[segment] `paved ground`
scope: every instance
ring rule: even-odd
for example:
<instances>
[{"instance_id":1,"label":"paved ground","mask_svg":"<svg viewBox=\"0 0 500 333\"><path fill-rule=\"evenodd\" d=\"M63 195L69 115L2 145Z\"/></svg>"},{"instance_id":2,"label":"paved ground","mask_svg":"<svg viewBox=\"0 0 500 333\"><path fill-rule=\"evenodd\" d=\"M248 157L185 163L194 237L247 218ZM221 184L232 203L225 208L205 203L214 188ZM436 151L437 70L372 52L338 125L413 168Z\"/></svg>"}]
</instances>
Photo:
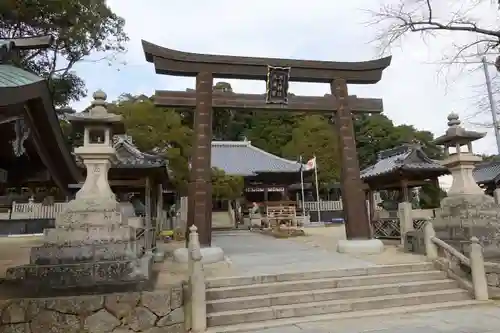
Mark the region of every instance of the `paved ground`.
<instances>
[{"instance_id":1,"label":"paved ground","mask_svg":"<svg viewBox=\"0 0 500 333\"><path fill-rule=\"evenodd\" d=\"M229 259L231 263L231 269L238 274L268 274L298 271L306 271L326 269L336 269L362 267L373 266L374 264L366 261L325 249L319 247L315 247L289 239L275 239L269 236L259 234L255 232L245 231L233 231L231 232L217 232L213 234L213 244L222 248Z\"/></svg>"},{"instance_id":2,"label":"paved ground","mask_svg":"<svg viewBox=\"0 0 500 333\"><path fill-rule=\"evenodd\" d=\"M248 332L246 333L495 333L500 331L500 306L476 306L466 309L445 310L426 313L408 314L383 317L369 317L353 319L338 320L330 322L323 322L307 323Z\"/></svg>"},{"instance_id":3,"label":"paved ground","mask_svg":"<svg viewBox=\"0 0 500 333\"><path fill-rule=\"evenodd\" d=\"M309 247L320 248L332 252L336 252L338 241L345 238L345 229L344 225L335 225L327 227L314 227L305 228L306 237L299 237L291 238L292 241L308 245ZM385 247L383 253L368 255L367 254L351 255L356 258L376 264L392 264L418 262L425 261L425 257L418 255L404 252L399 240L392 240L388 241L384 240Z\"/></svg>"}]
</instances>

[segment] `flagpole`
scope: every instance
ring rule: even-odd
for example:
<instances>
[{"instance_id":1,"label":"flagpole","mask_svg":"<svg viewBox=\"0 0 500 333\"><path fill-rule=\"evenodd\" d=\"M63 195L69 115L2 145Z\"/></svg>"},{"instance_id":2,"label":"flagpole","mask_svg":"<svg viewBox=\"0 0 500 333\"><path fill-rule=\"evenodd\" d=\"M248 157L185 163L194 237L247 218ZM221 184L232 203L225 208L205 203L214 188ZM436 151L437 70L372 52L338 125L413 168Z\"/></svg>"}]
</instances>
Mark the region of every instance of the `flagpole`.
<instances>
[{"instance_id":1,"label":"flagpole","mask_svg":"<svg viewBox=\"0 0 500 333\"><path fill-rule=\"evenodd\" d=\"M305 193L304 189L303 170L303 164L302 155L300 155L300 162L301 166L300 168L301 186L301 194L302 210L302 214L305 219Z\"/></svg>"},{"instance_id":2,"label":"flagpole","mask_svg":"<svg viewBox=\"0 0 500 333\"><path fill-rule=\"evenodd\" d=\"M318 179L318 175L317 171L318 165L315 154L314 157L313 156L315 162L314 166L315 180L316 189L317 203L317 208L318 222L321 222L320 209L320 201L319 192Z\"/></svg>"}]
</instances>

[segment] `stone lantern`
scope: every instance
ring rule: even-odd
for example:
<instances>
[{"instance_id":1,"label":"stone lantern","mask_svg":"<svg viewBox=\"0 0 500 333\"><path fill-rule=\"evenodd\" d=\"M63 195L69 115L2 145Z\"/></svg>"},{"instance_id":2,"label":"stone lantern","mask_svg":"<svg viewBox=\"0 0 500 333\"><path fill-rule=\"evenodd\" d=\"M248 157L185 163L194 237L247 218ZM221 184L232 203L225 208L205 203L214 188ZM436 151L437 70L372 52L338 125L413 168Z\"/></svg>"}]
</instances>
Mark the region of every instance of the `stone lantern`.
<instances>
[{"instance_id":1,"label":"stone lantern","mask_svg":"<svg viewBox=\"0 0 500 333\"><path fill-rule=\"evenodd\" d=\"M7 269L7 279L38 288L46 288L50 289L61 288L108 286L139 283L148 280L151 275L152 255L143 252L145 240L137 237L137 230L130 225L127 217L122 214L119 204L109 185L108 172L117 153L112 145L112 135L125 132L121 116L107 112L105 92L99 91L93 95L94 99L90 112L83 112L68 116L76 131L84 132L83 145L73 150L86 167L87 173L85 182L72 201L68 202L65 211L56 217L55 228L44 230L43 245L31 248L30 264Z\"/></svg>"},{"instance_id":2,"label":"stone lantern","mask_svg":"<svg viewBox=\"0 0 500 333\"><path fill-rule=\"evenodd\" d=\"M437 236L460 251L466 254L469 250L470 240L473 236L478 238L484 248L484 254L486 258L500 258L500 240L497 236L500 230L500 207L491 196L486 195L482 189L476 184L472 174L475 164L481 161L481 157L474 155L472 147L472 142L484 137L485 133L470 131L463 128L457 114L453 113L448 116L448 128L445 134L436 139L434 143L445 146L445 157L442 164L450 169L453 178L452 185L445 198L441 202L441 209L438 215L433 221Z\"/></svg>"},{"instance_id":3,"label":"stone lantern","mask_svg":"<svg viewBox=\"0 0 500 333\"><path fill-rule=\"evenodd\" d=\"M446 167L450 170L453 180L451 187L448 192L448 197L467 195L477 195L481 196L485 193L476 183L473 177L472 172L476 163L480 162L482 158L473 154L472 142L482 138L487 134L483 133L465 130L461 125L458 114L452 113L448 117L448 128L445 134L436 139L434 143L444 146L445 159L442 161L442 165Z\"/></svg>"},{"instance_id":4,"label":"stone lantern","mask_svg":"<svg viewBox=\"0 0 500 333\"><path fill-rule=\"evenodd\" d=\"M75 148L74 152L82 161L86 168L86 181L76 195L76 199L82 199L89 200L98 199L101 203L106 202L112 205L116 205L116 198L110 187L108 179L108 172L113 161L116 160L116 151L113 145L112 137L116 134L120 134L124 133L124 128L122 120L122 116L107 112L106 103L106 95L103 91L98 91L93 94L94 99L91 109L87 112L68 115L68 119L72 124L75 131L83 132L84 136L83 141L83 146Z\"/></svg>"}]
</instances>

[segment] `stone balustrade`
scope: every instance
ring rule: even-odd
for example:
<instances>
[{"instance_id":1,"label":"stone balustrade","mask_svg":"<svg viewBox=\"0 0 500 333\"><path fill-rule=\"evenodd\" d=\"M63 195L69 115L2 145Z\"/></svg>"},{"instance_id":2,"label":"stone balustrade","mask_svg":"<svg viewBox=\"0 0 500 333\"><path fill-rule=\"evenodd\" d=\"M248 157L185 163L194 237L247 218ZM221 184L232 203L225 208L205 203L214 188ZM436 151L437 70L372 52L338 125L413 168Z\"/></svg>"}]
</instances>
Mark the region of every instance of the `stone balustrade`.
<instances>
[{"instance_id":1,"label":"stone balustrade","mask_svg":"<svg viewBox=\"0 0 500 333\"><path fill-rule=\"evenodd\" d=\"M87 295L64 297L0 300L0 332L11 333L102 333L117 333L134 332L157 333L185 333L185 320L183 304L183 293L182 284L166 286L163 290L107 294L103 295Z\"/></svg>"},{"instance_id":2,"label":"stone balustrade","mask_svg":"<svg viewBox=\"0 0 500 333\"><path fill-rule=\"evenodd\" d=\"M500 263L492 262L485 262L485 270L488 287L493 298L499 298L500 296Z\"/></svg>"}]
</instances>

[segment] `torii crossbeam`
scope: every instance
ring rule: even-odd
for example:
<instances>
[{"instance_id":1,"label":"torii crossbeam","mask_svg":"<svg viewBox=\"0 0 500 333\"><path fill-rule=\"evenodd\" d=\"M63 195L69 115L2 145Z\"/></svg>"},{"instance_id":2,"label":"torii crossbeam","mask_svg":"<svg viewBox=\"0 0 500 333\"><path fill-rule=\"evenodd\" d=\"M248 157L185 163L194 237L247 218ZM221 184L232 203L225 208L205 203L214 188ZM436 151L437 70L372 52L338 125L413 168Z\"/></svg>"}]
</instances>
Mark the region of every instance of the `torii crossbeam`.
<instances>
[{"instance_id":1,"label":"torii crossbeam","mask_svg":"<svg viewBox=\"0 0 500 333\"><path fill-rule=\"evenodd\" d=\"M354 134L352 114L361 112L377 113L382 111L382 101L378 99L364 99L348 95L347 84L375 84L381 79L383 70L389 66L391 57L365 62L337 62L211 55L183 52L162 47L143 41L143 47L147 61L154 63L156 73L161 74L196 77L196 92L174 92L158 91L155 97L155 104L170 107L196 107L194 125L195 138L192 160L188 210L188 225L195 224L198 228L201 243L208 246L211 242L211 167L212 113L214 108L311 112L329 113L334 115L341 148L341 166L342 170L341 189L347 236L349 240L371 240L371 233L359 167ZM268 87L266 95L238 94L213 92L213 78L235 79L266 80ZM288 96L288 81L330 83L332 95L321 97ZM269 102L271 94L274 100Z\"/></svg>"},{"instance_id":2,"label":"torii crossbeam","mask_svg":"<svg viewBox=\"0 0 500 333\"><path fill-rule=\"evenodd\" d=\"M315 113L333 113L337 111L339 107L339 103L337 99L331 95L327 95L323 97L309 96L289 96L287 104L267 104L265 100L265 95L257 94L241 94L229 92L214 92L212 98L212 108L220 108L236 110L254 110L283 111ZM168 91L156 91L154 98L155 104L159 106L179 107L183 108L196 107L196 92ZM347 99L353 113L381 113L383 110L383 104L381 99L369 98L359 98L354 95L350 95Z\"/></svg>"}]
</instances>

